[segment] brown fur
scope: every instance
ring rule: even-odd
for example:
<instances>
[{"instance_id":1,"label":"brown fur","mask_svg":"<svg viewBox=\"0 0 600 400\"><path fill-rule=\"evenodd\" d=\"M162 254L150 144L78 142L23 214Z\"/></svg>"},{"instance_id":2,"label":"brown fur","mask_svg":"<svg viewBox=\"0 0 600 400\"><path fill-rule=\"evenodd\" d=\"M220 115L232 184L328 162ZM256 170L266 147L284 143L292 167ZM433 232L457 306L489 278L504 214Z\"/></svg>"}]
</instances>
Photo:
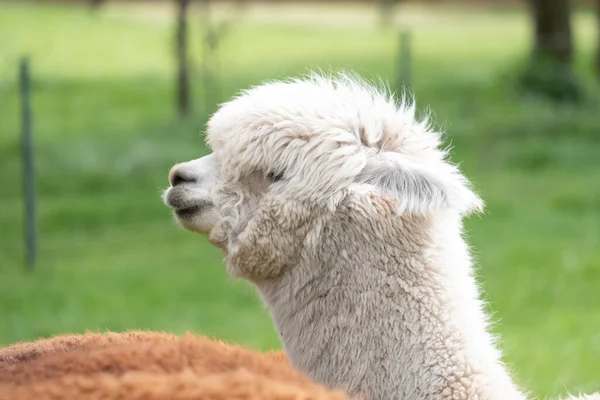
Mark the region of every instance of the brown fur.
<instances>
[{"instance_id":1,"label":"brown fur","mask_svg":"<svg viewBox=\"0 0 600 400\"><path fill-rule=\"evenodd\" d=\"M108 347L99 345L95 346L87 340L79 341L88 345L68 351L48 352L43 356L5 366L0 369L0 382L12 383L22 385L42 379L52 379L71 374L84 374L107 373L115 375L121 375L129 371L170 373L179 372L185 368L189 368L200 375L216 372L225 372L242 365L251 372L284 380L310 382L290 366L282 369L282 362L273 359L281 359L280 355L270 356L232 345L188 334L179 338L158 334L155 338L150 335L142 336L140 341L131 340L137 336L125 336Z\"/></svg>"},{"instance_id":2,"label":"brown fur","mask_svg":"<svg viewBox=\"0 0 600 400\"><path fill-rule=\"evenodd\" d=\"M24 386L0 386L0 400L45 400L74 399L97 400L256 400L347 400L343 393L330 391L318 385L284 381L249 372L243 368L227 372L209 374L200 376L188 368L179 372L168 374L130 372L120 376L101 374L87 376L71 375L53 380L37 382Z\"/></svg>"},{"instance_id":3,"label":"brown fur","mask_svg":"<svg viewBox=\"0 0 600 400\"><path fill-rule=\"evenodd\" d=\"M278 363L286 364L290 364L287 356L285 352L283 351L270 351L266 353L265 352L265 356Z\"/></svg>"},{"instance_id":4,"label":"brown fur","mask_svg":"<svg viewBox=\"0 0 600 400\"><path fill-rule=\"evenodd\" d=\"M17 399L45 399L49 400L73 398L97 399L198 400L238 399L243 400L265 399L270 400L342 400L347 398L342 392L331 391L312 382L288 363L285 353L276 350L262 354L241 347L188 334L181 337L163 333L142 332L110 333L103 334L67 335L26 343L22 343L0 350L0 400Z\"/></svg>"},{"instance_id":5,"label":"brown fur","mask_svg":"<svg viewBox=\"0 0 600 400\"><path fill-rule=\"evenodd\" d=\"M131 331L122 333L109 332L103 333L69 334L61 335L46 339L40 339L36 341L19 343L13 345L9 347L0 349L0 368L23 361L34 360L41 356L58 353L63 353L78 350L88 350L129 343L138 343L150 340L155 341L173 341L177 339L177 336L167 333L140 331Z\"/></svg>"},{"instance_id":6,"label":"brown fur","mask_svg":"<svg viewBox=\"0 0 600 400\"><path fill-rule=\"evenodd\" d=\"M113 332L97 333L89 332L85 334L68 334L60 335L46 339L41 339L31 342L24 342L15 344L5 348L0 348L0 368L9 365L24 361L33 360L44 355L69 352L75 350L88 350L130 343L138 343L146 341L176 341L178 337L172 334L160 332L142 331L131 331L122 333ZM264 354L278 363L288 363L287 355L282 350L273 350Z\"/></svg>"}]
</instances>

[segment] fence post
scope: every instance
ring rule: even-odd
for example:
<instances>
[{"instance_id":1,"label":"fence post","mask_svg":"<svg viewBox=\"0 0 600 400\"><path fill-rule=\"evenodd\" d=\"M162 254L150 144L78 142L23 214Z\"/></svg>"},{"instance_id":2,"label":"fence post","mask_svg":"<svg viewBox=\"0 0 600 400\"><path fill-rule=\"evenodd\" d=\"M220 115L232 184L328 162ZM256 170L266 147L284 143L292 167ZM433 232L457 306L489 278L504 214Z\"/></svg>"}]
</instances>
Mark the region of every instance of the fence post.
<instances>
[{"instance_id":1,"label":"fence post","mask_svg":"<svg viewBox=\"0 0 600 400\"><path fill-rule=\"evenodd\" d=\"M32 137L31 87L30 70L29 59L23 58L20 64L20 83L22 115L22 150L23 172L23 192L25 203L24 211L25 255L25 261L28 268L32 270L35 269L36 257L36 221L35 198L35 184L33 154Z\"/></svg>"},{"instance_id":2,"label":"fence post","mask_svg":"<svg viewBox=\"0 0 600 400\"><path fill-rule=\"evenodd\" d=\"M177 0L178 8L176 31L176 51L178 68L177 77L177 106L180 117L187 117L190 112L190 87L189 70L188 47L188 24L187 20L189 4L189 0Z\"/></svg>"},{"instance_id":3,"label":"fence post","mask_svg":"<svg viewBox=\"0 0 600 400\"><path fill-rule=\"evenodd\" d=\"M383 28L387 28L391 26L393 22L394 16L394 6L395 0L377 0L377 4L379 9L380 19L380 24Z\"/></svg>"},{"instance_id":4,"label":"fence post","mask_svg":"<svg viewBox=\"0 0 600 400\"><path fill-rule=\"evenodd\" d=\"M411 32L408 30L402 30L399 35L398 64L397 87L399 91L403 86L407 87L411 87L411 70L412 60L411 37Z\"/></svg>"}]
</instances>

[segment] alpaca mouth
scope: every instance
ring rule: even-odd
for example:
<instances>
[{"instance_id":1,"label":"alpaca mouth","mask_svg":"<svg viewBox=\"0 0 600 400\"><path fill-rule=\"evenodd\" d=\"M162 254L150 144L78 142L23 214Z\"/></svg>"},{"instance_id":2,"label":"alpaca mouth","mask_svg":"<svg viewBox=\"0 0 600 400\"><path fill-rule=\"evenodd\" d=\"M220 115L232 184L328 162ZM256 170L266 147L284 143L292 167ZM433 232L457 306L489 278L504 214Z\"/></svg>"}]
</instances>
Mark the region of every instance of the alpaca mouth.
<instances>
[{"instance_id":1,"label":"alpaca mouth","mask_svg":"<svg viewBox=\"0 0 600 400\"><path fill-rule=\"evenodd\" d=\"M200 206L191 206L193 207L189 207L181 209L176 209L175 212L178 217L183 218L188 217L191 215L195 214L200 210Z\"/></svg>"},{"instance_id":2,"label":"alpaca mouth","mask_svg":"<svg viewBox=\"0 0 600 400\"><path fill-rule=\"evenodd\" d=\"M195 215L200 214L209 209L215 206L211 201L204 200L200 201L193 205L180 208L175 208L175 213L178 217L183 219Z\"/></svg>"},{"instance_id":3,"label":"alpaca mouth","mask_svg":"<svg viewBox=\"0 0 600 400\"><path fill-rule=\"evenodd\" d=\"M163 193L163 200L165 204L172 209L173 209L176 216L182 219L188 218L194 215L200 214L214 207L214 203L207 199L201 197L195 199L189 194L189 190L182 190L179 188L170 188Z\"/></svg>"}]
</instances>

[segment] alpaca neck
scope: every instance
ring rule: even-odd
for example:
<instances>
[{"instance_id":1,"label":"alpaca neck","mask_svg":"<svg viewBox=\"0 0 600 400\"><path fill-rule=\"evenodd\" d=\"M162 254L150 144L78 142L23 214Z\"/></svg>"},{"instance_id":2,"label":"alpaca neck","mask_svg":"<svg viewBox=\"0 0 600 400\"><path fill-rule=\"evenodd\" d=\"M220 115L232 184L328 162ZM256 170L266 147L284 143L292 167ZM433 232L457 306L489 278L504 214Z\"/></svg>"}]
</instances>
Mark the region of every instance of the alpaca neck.
<instances>
[{"instance_id":1,"label":"alpaca neck","mask_svg":"<svg viewBox=\"0 0 600 400\"><path fill-rule=\"evenodd\" d=\"M454 216L440 217L433 226L430 222L405 220L395 216L382 216L380 221L345 218L332 219L322 226L317 234L319 240L305 241L316 245L304 249L299 263L291 268L280 279L256 284L269 307L288 356L293 365L321 383L370 400L444 398L519 399L524 397L514 385L500 361L500 355L493 345L479 299L475 280L471 275L471 264L468 248L461 237L461 220Z\"/></svg>"}]
</instances>

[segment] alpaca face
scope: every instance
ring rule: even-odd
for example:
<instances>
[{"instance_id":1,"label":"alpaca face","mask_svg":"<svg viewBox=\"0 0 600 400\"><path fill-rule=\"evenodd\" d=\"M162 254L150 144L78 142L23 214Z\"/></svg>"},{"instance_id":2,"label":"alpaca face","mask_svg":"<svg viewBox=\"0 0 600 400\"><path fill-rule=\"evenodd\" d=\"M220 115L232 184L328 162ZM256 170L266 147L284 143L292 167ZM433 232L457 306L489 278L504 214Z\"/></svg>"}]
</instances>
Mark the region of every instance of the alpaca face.
<instances>
[{"instance_id":1,"label":"alpaca face","mask_svg":"<svg viewBox=\"0 0 600 400\"><path fill-rule=\"evenodd\" d=\"M414 107L403 103L399 105L389 96L356 79L345 76L335 79L314 76L308 79L269 83L247 90L233 100L222 105L208 123L207 142L214 152L209 156L173 167L171 174L171 186L165 194L165 202L173 208L179 221L185 228L202 233L210 232L215 242L224 243L241 232L261 206L266 195L271 199L327 205L331 209L346 193L356 190L393 198L399 213L423 214L446 208L453 209L462 214L481 207L481 201L468 187L468 182L455 166L445 161L446 152L439 149L439 134L430 131L425 123L416 121Z\"/></svg>"},{"instance_id":2,"label":"alpaca face","mask_svg":"<svg viewBox=\"0 0 600 400\"><path fill-rule=\"evenodd\" d=\"M163 193L163 200L167 206L173 209L174 215L178 223L183 227L191 231L206 234L210 233L218 222L222 219L219 210L215 204L215 195L219 188L221 168L214 153L212 153L201 158L177 164L172 167L169 173L169 180L170 186ZM269 187L271 183L275 182L282 177L271 175L264 176L257 174L251 174L243 178L238 184L244 187L246 202L251 204L254 199L254 205Z\"/></svg>"},{"instance_id":3,"label":"alpaca face","mask_svg":"<svg viewBox=\"0 0 600 400\"><path fill-rule=\"evenodd\" d=\"M219 219L219 215L212 198L213 191L218 181L219 169L212 154L201 158L173 166L169 174L170 187L163 194L163 199L166 205L172 208L177 221L186 229L201 233L209 233Z\"/></svg>"}]
</instances>

